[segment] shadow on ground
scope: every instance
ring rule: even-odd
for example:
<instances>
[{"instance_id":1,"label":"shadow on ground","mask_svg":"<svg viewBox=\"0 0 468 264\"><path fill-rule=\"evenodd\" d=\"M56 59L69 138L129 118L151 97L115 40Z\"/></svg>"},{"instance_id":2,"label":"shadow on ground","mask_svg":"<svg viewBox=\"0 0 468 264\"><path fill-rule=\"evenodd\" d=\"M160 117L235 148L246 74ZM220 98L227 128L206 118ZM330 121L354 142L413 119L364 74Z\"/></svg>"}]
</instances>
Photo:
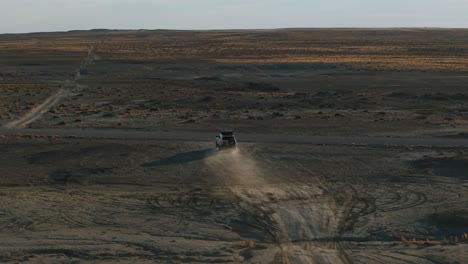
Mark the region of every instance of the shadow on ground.
<instances>
[{"instance_id":1,"label":"shadow on ground","mask_svg":"<svg viewBox=\"0 0 468 264\"><path fill-rule=\"evenodd\" d=\"M142 164L141 166L144 167L154 167L168 165L178 164L191 162L204 159L208 157L212 156L216 154L216 151L212 149L206 149L202 150L194 151L179 153L173 156L161 159L157 161Z\"/></svg>"}]
</instances>

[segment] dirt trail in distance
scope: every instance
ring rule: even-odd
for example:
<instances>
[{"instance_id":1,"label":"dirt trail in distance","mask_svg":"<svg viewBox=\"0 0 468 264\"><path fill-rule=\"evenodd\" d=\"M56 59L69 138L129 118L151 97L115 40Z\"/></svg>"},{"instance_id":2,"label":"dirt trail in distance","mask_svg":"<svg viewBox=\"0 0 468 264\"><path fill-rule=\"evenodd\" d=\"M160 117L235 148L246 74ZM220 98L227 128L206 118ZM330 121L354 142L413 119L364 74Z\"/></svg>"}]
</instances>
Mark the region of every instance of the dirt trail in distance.
<instances>
[{"instance_id":1,"label":"dirt trail in distance","mask_svg":"<svg viewBox=\"0 0 468 264\"><path fill-rule=\"evenodd\" d=\"M11 129L25 128L29 124L40 118L40 117L69 94L70 88L66 88L64 87L44 101L43 103L33 109L20 119L13 121L4 125L4 128Z\"/></svg>"},{"instance_id":2,"label":"dirt trail in distance","mask_svg":"<svg viewBox=\"0 0 468 264\"><path fill-rule=\"evenodd\" d=\"M39 119L48 111L54 106L64 99L72 94L73 89L79 86L78 81L80 80L82 72L87 71L87 67L94 60L95 56L95 48L94 46L89 49L86 57L82 61L78 69L76 70L74 79L72 81L68 80L65 83L59 90L48 98L42 103L33 109L25 115L19 119L11 122L4 125L3 128L12 129L18 129L25 128L29 124Z\"/></svg>"},{"instance_id":3,"label":"dirt trail in distance","mask_svg":"<svg viewBox=\"0 0 468 264\"><path fill-rule=\"evenodd\" d=\"M209 169L213 171L221 185L225 185L241 202L243 209L256 216L276 243L278 247L274 255L282 259L271 260L272 262L291 263L348 263L348 258L339 245L333 238L338 236L341 225L352 208L351 199L345 199L343 203L337 202L337 200L323 183L317 174L310 175L316 179L313 184L290 183L286 184L271 183L267 177L273 173L259 164L253 155L245 151L235 150L237 151L217 153L205 159L205 163ZM286 183L289 177L285 174L280 180Z\"/></svg>"}]
</instances>

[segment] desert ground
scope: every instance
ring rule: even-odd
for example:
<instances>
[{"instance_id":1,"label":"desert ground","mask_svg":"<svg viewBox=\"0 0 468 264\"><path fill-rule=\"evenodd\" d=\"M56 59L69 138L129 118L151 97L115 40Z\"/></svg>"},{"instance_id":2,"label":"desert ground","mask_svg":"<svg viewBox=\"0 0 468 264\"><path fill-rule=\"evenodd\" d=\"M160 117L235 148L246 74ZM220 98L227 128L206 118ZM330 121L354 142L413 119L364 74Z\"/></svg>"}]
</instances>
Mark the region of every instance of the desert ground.
<instances>
[{"instance_id":1,"label":"desert ground","mask_svg":"<svg viewBox=\"0 0 468 264\"><path fill-rule=\"evenodd\" d=\"M468 256L468 29L281 29L277 30L185 31L154 30L124 31L102 30L0 35L0 233L0 262L5 263L467 263ZM214 138L220 129L234 129L239 143L236 151L216 151Z\"/></svg>"}]
</instances>

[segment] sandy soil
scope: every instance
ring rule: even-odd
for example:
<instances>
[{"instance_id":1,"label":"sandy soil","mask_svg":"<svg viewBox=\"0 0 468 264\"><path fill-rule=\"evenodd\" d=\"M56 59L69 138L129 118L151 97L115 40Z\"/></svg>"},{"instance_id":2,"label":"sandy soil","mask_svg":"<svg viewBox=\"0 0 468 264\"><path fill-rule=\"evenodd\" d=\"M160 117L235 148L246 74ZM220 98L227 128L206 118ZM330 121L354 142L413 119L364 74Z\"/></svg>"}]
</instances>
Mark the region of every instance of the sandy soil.
<instances>
[{"instance_id":1,"label":"sandy soil","mask_svg":"<svg viewBox=\"0 0 468 264\"><path fill-rule=\"evenodd\" d=\"M444 263L467 260L466 245L468 229L466 157L458 148L421 148L410 151L403 148L386 148L267 144L243 144L238 152L215 153L210 143L198 142L124 141L47 138L30 140L6 136L0 146L2 152L0 192L2 238L0 259L5 263L70 262L90 263L99 262L176 262L319 263Z\"/></svg>"},{"instance_id":2,"label":"sandy soil","mask_svg":"<svg viewBox=\"0 0 468 264\"><path fill-rule=\"evenodd\" d=\"M466 84L468 79L466 30L307 30L183 32L171 31L109 31L0 35L0 221L0 262L6 263L465 263L468 259L468 178ZM232 152L214 151L214 135L219 128L234 128L240 137L239 150Z\"/></svg>"}]
</instances>

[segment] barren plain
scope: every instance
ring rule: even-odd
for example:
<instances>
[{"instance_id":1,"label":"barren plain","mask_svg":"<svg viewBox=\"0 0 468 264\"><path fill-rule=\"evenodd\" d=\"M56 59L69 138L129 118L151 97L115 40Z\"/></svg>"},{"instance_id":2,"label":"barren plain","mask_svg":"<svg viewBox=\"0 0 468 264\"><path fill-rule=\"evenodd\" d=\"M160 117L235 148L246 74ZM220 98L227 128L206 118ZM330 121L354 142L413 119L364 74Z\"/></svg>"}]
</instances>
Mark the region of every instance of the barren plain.
<instances>
[{"instance_id":1,"label":"barren plain","mask_svg":"<svg viewBox=\"0 0 468 264\"><path fill-rule=\"evenodd\" d=\"M285 29L246 31L121 31L99 30L0 36L0 263L463 263L468 262L468 30L430 29ZM217 152L214 148L214 137L220 129L235 129L240 146L235 152Z\"/></svg>"}]
</instances>

